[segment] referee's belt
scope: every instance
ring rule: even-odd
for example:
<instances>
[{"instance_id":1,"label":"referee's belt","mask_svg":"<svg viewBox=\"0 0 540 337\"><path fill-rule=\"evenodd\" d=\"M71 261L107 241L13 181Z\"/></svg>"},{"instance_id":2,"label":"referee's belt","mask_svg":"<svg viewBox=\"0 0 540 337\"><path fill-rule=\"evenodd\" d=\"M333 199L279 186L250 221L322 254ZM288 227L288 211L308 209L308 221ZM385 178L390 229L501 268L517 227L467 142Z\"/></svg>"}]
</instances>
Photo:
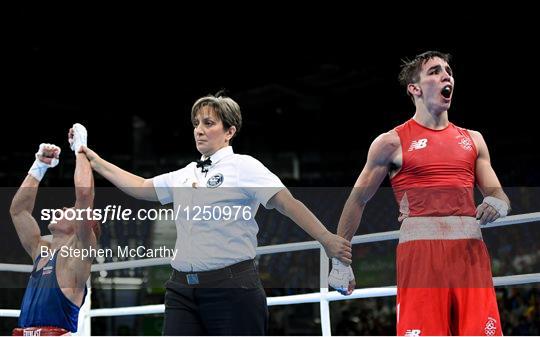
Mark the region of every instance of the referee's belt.
<instances>
[{"instance_id":1,"label":"referee's belt","mask_svg":"<svg viewBox=\"0 0 540 337\"><path fill-rule=\"evenodd\" d=\"M63 328L56 327L50 326L43 326L39 327L14 328L12 332L12 336L54 336L71 335L70 331Z\"/></svg>"},{"instance_id":2,"label":"referee's belt","mask_svg":"<svg viewBox=\"0 0 540 337\"><path fill-rule=\"evenodd\" d=\"M224 268L209 271L193 272L183 272L173 269L172 280L187 285L202 285L227 279L232 279L239 273L249 270L256 270L254 260L250 259L232 265Z\"/></svg>"}]
</instances>

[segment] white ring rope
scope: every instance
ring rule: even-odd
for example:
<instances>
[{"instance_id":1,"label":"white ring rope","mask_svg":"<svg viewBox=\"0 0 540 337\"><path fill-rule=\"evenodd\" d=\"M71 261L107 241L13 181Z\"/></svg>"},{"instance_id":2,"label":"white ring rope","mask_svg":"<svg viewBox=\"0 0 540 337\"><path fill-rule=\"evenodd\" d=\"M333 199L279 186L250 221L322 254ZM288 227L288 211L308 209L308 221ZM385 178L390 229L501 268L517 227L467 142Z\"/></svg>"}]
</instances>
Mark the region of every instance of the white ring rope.
<instances>
[{"instance_id":1,"label":"white ring rope","mask_svg":"<svg viewBox=\"0 0 540 337\"><path fill-rule=\"evenodd\" d=\"M128 307L123 307L99 309L92 309L90 313L90 317L102 317L132 315L151 314L159 314L164 313L164 304L148 305ZM357 289L349 296L345 296L335 291L328 292L325 297L329 301L336 301L367 298L391 296L395 296L397 292L396 286L384 287ZM319 303L321 298L321 292L304 294L272 297L267 298L268 306L310 303ZM540 283L540 272L533 274L527 274L497 277L493 277L494 286L504 286L534 283ZM0 309L0 317L18 317L20 311L12 309Z\"/></svg>"}]
</instances>

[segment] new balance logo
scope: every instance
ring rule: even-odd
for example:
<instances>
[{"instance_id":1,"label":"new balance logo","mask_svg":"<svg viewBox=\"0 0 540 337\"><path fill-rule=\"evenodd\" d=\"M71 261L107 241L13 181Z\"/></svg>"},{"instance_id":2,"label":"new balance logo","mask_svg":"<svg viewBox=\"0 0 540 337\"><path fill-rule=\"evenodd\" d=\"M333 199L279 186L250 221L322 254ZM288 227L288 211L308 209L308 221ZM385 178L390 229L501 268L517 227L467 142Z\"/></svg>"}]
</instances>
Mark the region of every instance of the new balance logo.
<instances>
[{"instance_id":1,"label":"new balance logo","mask_svg":"<svg viewBox=\"0 0 540 337\"><path fill-rule=\"evenodd\" d=\"M426 147L427 145L427 139L421 139L413 141L412 142L408 150L409 152L415 150L421 149Z\"/></svg>"},{"instance_id":2,"label":"new balance logo","mask_svg":"<svg viewBox=\"0 0 540 337\"><path fill-rule=\"evenodd\" d=\"M410 330L406 330L405 336L420 336L421 334L421 330L417 329L408 329Z\"/></svg>"}]
</instances>

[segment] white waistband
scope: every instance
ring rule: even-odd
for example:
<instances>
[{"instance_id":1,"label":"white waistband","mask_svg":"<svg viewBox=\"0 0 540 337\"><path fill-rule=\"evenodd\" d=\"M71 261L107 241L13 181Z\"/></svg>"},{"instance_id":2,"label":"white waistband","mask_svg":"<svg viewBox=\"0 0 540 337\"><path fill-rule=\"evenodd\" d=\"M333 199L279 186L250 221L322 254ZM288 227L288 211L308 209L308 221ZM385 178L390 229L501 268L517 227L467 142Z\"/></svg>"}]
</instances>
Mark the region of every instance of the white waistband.
<instances>
[{"instance_id":1,"label":"white waistband","mask_svg":"<svg viewBox=\"0 0 540 337\"><path fill-rule=\"evenodd\" d=\"M482 240L482 236L479 224L474 217L462 216L449 216L445 217L408 217L403 220L400 230L399 243L416 240L444 240L467 239L477 239Z\"/></svg>"}]
</instances>

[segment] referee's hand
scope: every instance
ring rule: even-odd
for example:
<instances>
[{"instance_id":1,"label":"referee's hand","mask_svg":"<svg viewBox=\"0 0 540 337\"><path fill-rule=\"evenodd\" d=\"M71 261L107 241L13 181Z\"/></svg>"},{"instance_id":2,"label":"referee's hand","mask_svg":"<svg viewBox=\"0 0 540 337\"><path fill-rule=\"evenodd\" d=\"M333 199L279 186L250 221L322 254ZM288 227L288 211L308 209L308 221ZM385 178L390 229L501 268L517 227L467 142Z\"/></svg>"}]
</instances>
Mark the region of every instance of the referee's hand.
<instances>
[{"instance_id":1,"label":"referee's hand","mask_svg":"<svg viewBox=\"0 0 540 337\"><path fill-rule=\"evenodd\" d=\"M351 243L343 237L328 232L324 238L321 241L326 253L329 258L336 258L347 265L350 265L352 262L352 252Z\"/></svg>"}]
</instances>

